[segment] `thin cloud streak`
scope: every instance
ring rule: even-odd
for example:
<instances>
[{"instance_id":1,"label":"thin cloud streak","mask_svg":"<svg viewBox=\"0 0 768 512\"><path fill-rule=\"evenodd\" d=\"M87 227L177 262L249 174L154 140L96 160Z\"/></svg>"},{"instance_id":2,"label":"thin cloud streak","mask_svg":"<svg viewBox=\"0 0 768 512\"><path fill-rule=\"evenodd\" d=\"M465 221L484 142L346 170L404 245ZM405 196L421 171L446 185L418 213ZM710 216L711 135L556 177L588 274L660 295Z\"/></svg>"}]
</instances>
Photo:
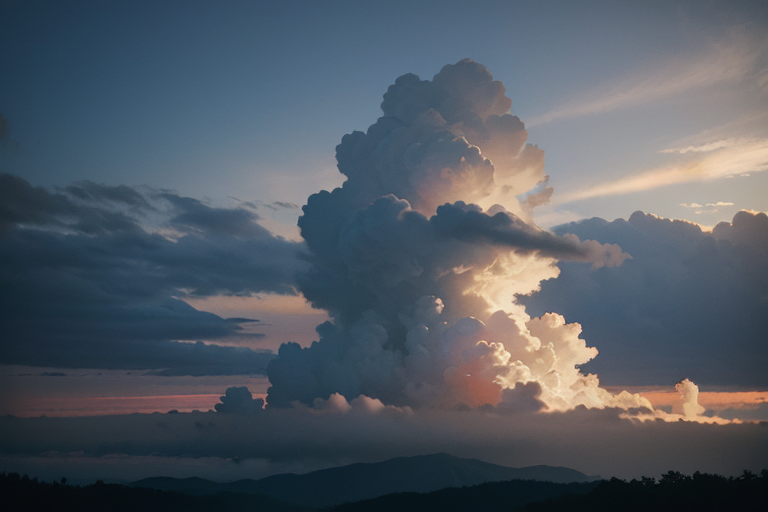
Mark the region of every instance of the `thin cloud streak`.
<instances>
[{"instance_id":1,"label":"thin cloud streak","mask_svg":"<svg viewBox=\"0 0 768 512\"><path fill-rule=\"evenodd\" d=\"M732 146L738 143L738 141L733 139L723 139L698 145L690 145L685 147L673 148L669 148L659 151L659 153L666 154L684 154L691 153L708 152Z\"/></svg>"},{"instance_id":2,"label":"thin cloud streak","mask_svg":"<svg viewBox=\"0 0 768 512\"><path fill-rule=\"evenodd\" d=\"M694 213L698 215L701 214L713 214L719 212L721 208L726 207L730 207L734 206L734 202L719 201L712 203L701 204L699 203L679 203L680 206L687 208L694 209Z\"/></svg>"},{"instance_id":3,"label":"thin cloud streak","mask_svg":"<svg viewBox=\"0 0 768 512\"><path fill-rule=\"evenodd\" d=\"M529 120L526 124L528 128L557 120L562 120L580 116L597 114L645 104L694 89L725 83L738 82L752 72L761 53L757 46L752 44L746 37L740 37L732 44L714 44L711 50L688 62L683 62L679 59L672 59L662 66L650 72L644 71L633 74L615 85L596 89L580 98L572 101L561 107Z\"/></svg>"},{"instance_id":4,"label":"thin cloud streak","mask_svg":"<svg viewBox=\"0 0 768 512\"><path fill-rule=\"evenodd\" d=\"M756 139L742 139L719 149L705 153L702 151L692 152L693 157L682 162L667 165L576 191L560 195L552 200L552 204L565 204L592 198L644 191L677 184L706 181L768 170L768 138Z\"/></svg>"}]
</instances>

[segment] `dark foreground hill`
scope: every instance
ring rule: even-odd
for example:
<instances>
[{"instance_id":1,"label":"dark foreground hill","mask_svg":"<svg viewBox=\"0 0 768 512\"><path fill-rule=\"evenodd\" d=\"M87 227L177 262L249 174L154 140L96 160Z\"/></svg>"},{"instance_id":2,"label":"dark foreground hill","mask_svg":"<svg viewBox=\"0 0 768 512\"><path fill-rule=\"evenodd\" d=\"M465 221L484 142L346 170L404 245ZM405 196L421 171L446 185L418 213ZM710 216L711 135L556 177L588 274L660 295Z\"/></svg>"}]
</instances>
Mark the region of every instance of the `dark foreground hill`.
<instances>
[{"instance_id":1,"label":"dark foreground hill","mask_svg":"<svg viewBox=\"0 0 768 512\"><path fill-rule=\"evenodd\" d=\"M101 482L82 487L66 485L56 482L50 483L42 482L12 473L7 475L3 472L0 476L0 498L3 510L18 512L61 511L94 512L177 512L312 512L312 509L294 504L283 503L271 497L249 494L221 493L210 496L194 496L171 491L129 487L117 484L105 484Z\"/></svg>"},{"instance_id":2,"label":"dark foreground hill","mask_svg":"<svg viewBox=\"0 0 768 512\"><path fill-rule=\"evenodd\" d=\"M718 475L702 474L697 472L691 477L672 471L665 474L658 482L653 479L645 478L628 482L614 478L608 481L602 481L589 493L582 495L566 495L536 503L529 504L523 512L611 512L619 510L623 512L678 512L682 511L711 512L731 511L748 512L762 512L768 509L768 470L763 469L759 476L747 471L739 478L726 478ZM438 509L421 509L425 511Z\"/></svg>"},{"instance_id":3,"label":"dark foreground hill","mask_svg":"<svg viewBox=\"0 0 768 512\"><path fill-rule=\"evenodd\" d=\"M697 473L687 476L671 471L664 475L658 482L650 477L628 482L617 479L586 483L556 484L548 482L524 481L496 482L465 488L450 488L426 494L412 493L391 494L374 499L345 504L326 510L326 512L463 512L480 509L484 512L677 512L685 511L708 512L736 511L743 512L762 512L768 508L768 471L764 470L759 477L746 471L740 478L726 478L721 476Z\"/></svg>"},{"instance_id":4,"label":"dark foreground hill","mask_svg":"<svg viewBox=\"0 0 768 512\"><path fill-rule=\"evenodd\" d=\"M291 474L276 475L257 480L242 480L230 483L219 483L197 478L184 479L162 478L150 478L134 482L131 486L176 491L191 494L208 495L223 491L241 493L263 494L281 500L313 507L326 507L379 497L387 494L409 492L426 493L449 487L465 487L490 482L514 480L533 480L563 483L592 481L600 477L592 477L565 467L535 466L520 468L510 468L473 459L464 459L445 454L422 456L393 458L382 462L369 464L357 464L317 471L301 475Z\"/></svg>"}]
</instances>

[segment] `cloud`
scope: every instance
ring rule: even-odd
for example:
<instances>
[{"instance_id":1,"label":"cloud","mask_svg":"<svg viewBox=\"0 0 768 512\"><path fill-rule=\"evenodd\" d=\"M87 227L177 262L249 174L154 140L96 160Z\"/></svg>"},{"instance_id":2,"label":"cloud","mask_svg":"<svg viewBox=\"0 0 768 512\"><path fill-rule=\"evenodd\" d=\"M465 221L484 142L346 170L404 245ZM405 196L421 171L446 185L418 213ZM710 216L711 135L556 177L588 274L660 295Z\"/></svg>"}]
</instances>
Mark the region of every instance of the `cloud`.
<instances>
[{"instance_id":1,"label":"cloud","mask_svg":"<svg viewBox=\"0 0 768 512\"><path fill-rule=\"evenodd\" d=\"M184 232L216 233L236 237L266 238L270 237L269 231L254 222L260 218L251 210L240 208L229 209L225 208L213 208L194 198L182 197L172 193L163 193L158 196L170 202L174 209L174 216L168 221L172 226Z\"/></svg>"},{"instance_id":2,"label":"cloud","mask_svg":"<svg viewBox=\"0 0 768 512\"><path fill-rule=\"evenodd\" d=\"M715 202L703 204L695 203L686 204L688 203L680 203L679 205L687 208L694 209L696 214L710 214L719 212L720 208L734 206L734 203L730 202L720 201Z\"/></svg>"},{"instance_id":3,"label":"cloud","mask_svg":"<svg viewBox=\"0 0 768 512\"><path fill-rule=\"evenodd\" d=\"M696 153L703 152L709 152L732 146L738 144L738 141L734 139L722 139L698 145L690 145L685 147L675 148L670 148L659 151L659 153L676 154Z\"/></svg>"},{"instance_id":4,"label":"cloud","mask_svg":"<svg viewBox=\"0 0 768 512\"><path fill-rule=\"evenodd\" d=\"M35 188L22 178L2 172L0 176L0 223L0 229L6 230L16 224L44 225L48 224L55 225L62 223L65 216L77 214L77 207L61 194L51 194L41 187Z\"/></svg>"},{"instance_id":5,"label":"cloud","mask_svg":"<svg viewBox=\"0 0 768 512\"><path fill-rule=\"evenodd\" d=\"M212 457L236 459L247 469L263 463L262 472L278 472L292 469L384 460L392 457L445 452L456 456L474 458L515 467L542 464L570 467L588 474L626 478L658 475L672 468L687 473L697 471L739 475L745 469L757 471L764 467L768 438L765 424L704 424L687 421L664 422L659 420L640 423L622 419L622 409L589 410L582 407L563 412L500 411L492 408L408 411L387 406L364 411L364 403L346 402L336 397L337 403L328 410L299 408L266 410L258 414L191 413L62 418L0 418L0 450L4 467L9 470L29 455L48 454L36 461L37 467L45 467L73 452L68 459L70 469L87 463L103 467L107 462L134 465L140 457L152 456L144 467L145 473L133 477L157 476L158 467L167 467L166 460L188 465ZM223 460L208 460L208 470L218 465L226 466ZM232 479L232 471L219 478ZM104 479L104 471L94 476Z\"/></svg>"},{"instance_id":6,"label":"cloud","mask_svg":"<svg viewBox=\"0 0 768 512\"><path fill-rule=\"evenodd\" d=\"M589 115L593 115L638 106L696 89L701 89L724 83L737 83L748 77L754 70L765 49L761 38L751 40L747 35L737 35L732 41L713 44L702 53L692 58L673 58L650 69L626 77L617 83L611 84L589 92L556 109L529 120L528 125L534 126L554 121Z\"/></svg>"},{"instance_id":7,"label":"cloud","mask_svg":"<svg viewBox=\"0 0 768 512\"><path fill-rule=\"evenodd\" d=\"M231 414L251 414L263 411L264 400L259 398L253 399L250 391L243 385L238 387L230 387L226 389L225 395L220 398L221 403L215 405L215 408L218 413Z\"/></svg>"},{"instance_id":8,"label":"cloud","mask_svg":"<svg viewBox=\"0 0 768 512\"><path fill-rule=\"evenodd\" d=\"M156 210L141 193L134 189L125 185L109 186L88 181L83 181L66 187L64 191L74 198L89 202L99 203L103 205L114 203L130 206L145 210ZM45 195L45 189L39 188L41 195ZM18 186L24 186L22 183Z\"/></svg>"},{"instance_id":9,"label":"cloud","mask_svg":"<svg viewBox=\"0 0 768 512\"><path fill-rule=\"evenodd\" d=\"M271 204L272 205L286 209L295 210L299 209L299 206L290 202L276 201Z\"/></svg>"},{"instance_id":10,"label":"cloud","mask_svg":"<svg viewBox=\"0 0 768 512\"><path fill-rule=\"evenodd\" d=\"M597 197L618 195L649 190L671 185L694 182L701 182L768 170L768 138L744 138L727 145L704 152L682 152L690 156L682 160L639 173L557 196L553 203L564 204Z\"/></svg>"},{"instance_id":11,"label":"cloud","mask_svg":"<svg viewBox=\"0 0 768 512\"><path fill-rule=\"evenodd\" d=\"M619 266L628 256L616 244L612 246L590 243L594 241L581 242L575 237L559 237L522 221L513 214L503 212L499 212L492 216L483 212L479 208L466 205L461 201L452 205L448 204L438 207L437 214L429 220L439 235L449 238L471 242L484 242L490 245L505 246L521 254L536 252L544 256L566 260L573 260L593 263L593 267L608 266Z\"/></svg>"},{"instance_id":12,"label":"cloud","mask_svg":"<svg viewBox=\"0 0 768 512\"><path fill-rule=\"evenodd\" d=\"M681 399L677 410L673 406L673 413L680 414L687 418L694 418L702 415L707 410L698 403L699 388L692 382L688 379L683 379L674 386L680 395Z\"/></svg>"},{"instance_id":13,"label":"cloud","mask_svg":"<svg viewBox=\"0 0 768 512\"><path fill-rule=\"evenodd\" d=\"M542 282L541 291L520 299L532 315L554 310L585 326L586 335L600 349L601 355L584 368L598 372L604 382L617 385L648 384L676 381L683 375L700 384L768 385L764 369L768 361L768 351L764 342L768 316L768 217L763 213L741 211L729 222L719 223L710 234L694 223L661 218L640 212L634 213L628 220L618 219L612 222L596 218L557 227L554 231L561 234L571 233L605 243L617 243L634 257L619 267L593 269L567 262L562 262L559 279Z\"/></svg>"},{"instance_id":14,"label":"cloud","mask_svg":"<svg viewBox=\"0 0 768 512\"><path fill-rule=\"evenodd\" d=\"M551 194L543 168L544 152L528 143L524 123L508 112L510 104L503 88L484 67L468 59L444 67L430 82L411 74L400 76L384 95L383 116L365 132L346 134L336 150L339 171L348 177L342 187L311 195L298 223L307 245L310 270L298 276L299 289L315 307L326 309L333 320L318 327L318 341L307 348L285 343L269 366L268 408L313 405L317 400L347 402L361 395L393 407L478 407L518 398L509 408L563 410L579 405L641 407L650 405L635 395L614 396L598 387L597 376L581 374L577 368L598 354L579 337L580 327L554 313L531 319L515 301L515 295L535 292L542 280L558 276L557 259L591 263L594 268L618 266L630 256L617 247L570 235L560 236L539 229L530 221L534 207L545 203Z\"/></svg>"},{"instance_id":15,"label":"cloud","mask_svg":"<svg viewBox=\"0 0 768 512\"><path fill-rule=\"evenodd\" d=\"M55 191L34 187L18 176L2 174L0 180L0 281L2 285L0 317L4 327L2 363L80 367L159 369L169 366L169 372L202 372L263 371L270 355L242 349L183 343L177 341L213 340L246 335L239 325L246 319L226 319L194 309L182 301L185 296L204 297L225 294L247 295L262 292L295 294L294 274L305 265L296 256L302 245L272 235L257 223L257 215L246 209L213 208L197 200L166 192L143 191L125 186L112 187L84 181Z\"/></svg>"}]
</instances>

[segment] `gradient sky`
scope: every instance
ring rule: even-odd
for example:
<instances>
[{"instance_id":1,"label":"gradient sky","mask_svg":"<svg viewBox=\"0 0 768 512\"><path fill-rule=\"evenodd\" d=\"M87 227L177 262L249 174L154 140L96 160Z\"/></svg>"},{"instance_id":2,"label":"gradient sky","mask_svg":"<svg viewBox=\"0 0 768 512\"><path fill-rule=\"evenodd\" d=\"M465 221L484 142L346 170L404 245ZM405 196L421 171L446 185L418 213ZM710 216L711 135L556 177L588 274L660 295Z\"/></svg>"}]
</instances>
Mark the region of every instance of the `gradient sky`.
<instances>
[{"instance_id":1,"label":"gradient sky","mask_svg":"<svg viewBox=\"0 0 768 512\"><path fill-rule=\"evenodd\" d=\"M549 225L582 217L627 218L635 209L711 225L730 218L739 208L766 211L766 175L732 176L765 168L767 10L763 2L475 2L471 7L462 2L288 2L133 2L107 6L99 2L6 2L3 6L0 105L18 150L2 154L3 169L28 179L33 185L64 185L83 179L107 184L148 185L223 204L229 196L264 202L284 201L302 205L310 193L340 184L331 149L352 129L364 130L379 114L380 97L395 77L411 72L428 79L444 65L468 57L485 65L506 86L513 110L529 127L529 141L546 150L547 169L559 200L541 216ZM646 191L618 194L640 186L584 194L583 190L660 168L682 165L703 153L671 154L662 151L720 141L754 140L760 149L752 160L725 174L732 180L701 176ZM679 204L704 204L733 203L719 208L686 208Z\"/></svg>"},{"instance_id":2,"label":"gradient sky","mask_svg":"<svg viewBox=\"0 0 768 512\"><path fill-rule=\"evenodd\" d=\"M699 420L768 420L765 334L768 303L768 218L768 165L768 7L762 1L445 1L405 2L316 1L4 2L0 8L0 175L0 230L3 281L0 416L79 416L211 409L229 386L247 385L256 399L267 396L265 366L283 343L294 341L305 347L319 338L314 327L329 318L298 295L293 275L309 268L297 223L309 195L342 186L334 151L346 133L365 131L382 115L381 97L400 75L411 73L429 81L445 66L469 58L485 66L506 88L512 112L526 125L529 143L545 151L548 185L554 189L549 203L536 207L532 220L564 240L591 240L608 258L562 261L558 280L531 263L532 291L542 279L541 291L519 300L533 317L554 311L583 326L583 338L601 354L585 366L615 393L625 388L649 399L667 420L697 400L674 383L688 377L701 386ZM433 446L512 465L586 462L585 472L631 476L664 467L650 456L629 469L587 453L620 415L586 416L582 409L563 412L562 424L583 431L588 444L560 456L561 439L538 454L523 449L526 432L539 432L546 421L528 411L506 451L489 452L483 421L472 439L458 440L470 416L450 417L456 424L438 432ZM302 401L322 430L335 425L331 412L358 414L341 432L368 429L367 413L384 410L405 440L399 453L412 454L422 428L449 422L439 414L397 424L406 404L358 401L323 392ZM381 458L379 452L343 450L331 457L307 447L309 458L268 454L237 438L231 452L265 462L260 474ZM27 457L64 448L46 440L60 425L40 422L38 439L8 418L0 427L12 438L0 447L0 468L47 467ZM689 470L738 471L768 450L764 433L729 426L722 453L708 468L689 462ZM611 442L620 447L622 433L670 447L682 434L670 426L638 434L625 425ZM694 449L694 441L720 439L716 430L701 430L663 464L684 460ZM133 456L145 457L165 446L153 432ZM526 407L538 407L534 388L517 389ZM302 409L264 421L279 426L307 412ZM228 457L204 441L195 456ZM168 462L137 460L135 476ZM127 422L110 442L132 435ZM66 449L89 444L73 434ZM102 457L101 448L82 448L89 456ZM49 460L57 472L69 463ZM222 432L237 421L224 417ZM238 474L229 465L217 475Z\"/></svg>"}]
</instances>

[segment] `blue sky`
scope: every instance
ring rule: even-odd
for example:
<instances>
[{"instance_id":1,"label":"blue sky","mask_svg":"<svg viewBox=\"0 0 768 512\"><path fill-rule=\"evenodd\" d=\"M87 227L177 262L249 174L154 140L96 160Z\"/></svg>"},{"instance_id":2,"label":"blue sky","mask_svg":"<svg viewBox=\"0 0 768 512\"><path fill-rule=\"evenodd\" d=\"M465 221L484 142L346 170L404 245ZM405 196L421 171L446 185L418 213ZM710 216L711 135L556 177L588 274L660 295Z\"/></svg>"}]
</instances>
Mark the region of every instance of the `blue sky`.
<instances>
[{"instance_id":1,"label":"blue sky","mask_svg":"<svg viewBox=\"0 0 768 512\"><path fill-rule=\"evenodd\" d=\"M0 110L10 123L10 135L18 150L2 152L3 170L22 176L34 185L61 186L80 180L171 189L223 205L229 196L262 202L285 201L301 205L310 193L340 184L332 150L346 132L366 129L380 114L380 98L396 77L409 72L428 80L444 65L468 56L487 67L506 86L513 112L529 125L529 141L544 149L555 197L668 164L675 157L658 151L736 137L765 137L766 107L765 35L768 11L762 2L481 2L288 2L134 2L107 6L99 2L8 2L3 9ZM669 217L690 219L709 226L729 218L740 208L766 211L765 175L684 183L636 193L603 196L551 207L539 214L544 226L581 217L625 218L638 209ZM679 205L733 202L712 215ZM293 225L296 217L282 216L279 221Z\"/></svg>"}]
</instances>

